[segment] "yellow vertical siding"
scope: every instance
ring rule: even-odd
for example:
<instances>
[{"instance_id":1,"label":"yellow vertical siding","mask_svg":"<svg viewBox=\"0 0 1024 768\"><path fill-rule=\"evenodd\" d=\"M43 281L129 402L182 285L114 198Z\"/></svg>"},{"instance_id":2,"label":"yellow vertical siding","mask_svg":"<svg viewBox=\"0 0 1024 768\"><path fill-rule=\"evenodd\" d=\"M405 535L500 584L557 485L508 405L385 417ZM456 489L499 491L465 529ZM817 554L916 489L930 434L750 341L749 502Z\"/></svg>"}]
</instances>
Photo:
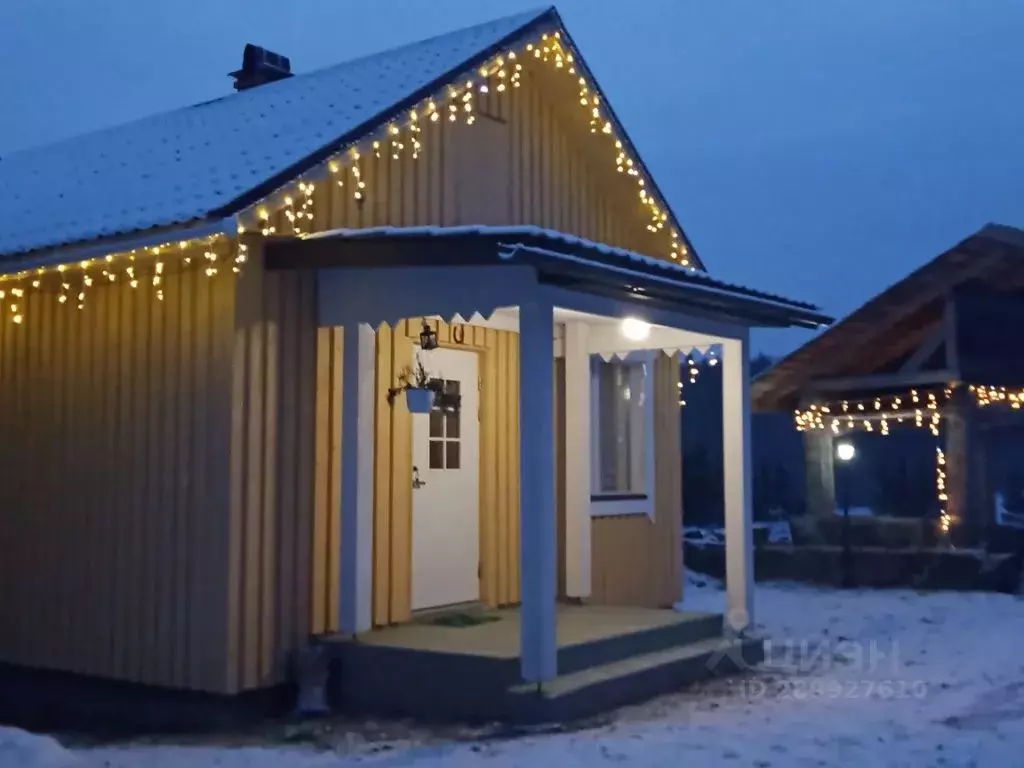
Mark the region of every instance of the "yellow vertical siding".
<instances>
[{"instance_id":1,"label":"yellow vertical siding","mask_svg":"<svg viewBox=\"0 0 1024 768\"><path fill-rule=\"evenodd\" d=\"M515 334L468 326L461 346L453 343L449 325L434 321L442 345L477 351L481 356L480 508L481 512L481 598L491 606L518 602L518 395L514 389L518 381L517 341ZM411 455L412 451L411 418L400 402L395 407L388 404L385 396L401 368L413 360L413 339L419 336L420 319L403 321L394 330L383 324L377 331L377 400L375 416L375 457L373 622L380 626L411 618ZM310 546L306 576L298 566L287 578L309 583L310 612L305 616L309 633L331 632L338 628L340 451L341 329L319 329L315 370L315 421L308 424L315 449L315 494L310 515ZM294 620L301 625L302 616L296 611Z\"/></svg>"},{"instance_id":2,"label":"yellow vertical siding","mask_svg":"<svg viewBox=\"0 0 1024 768\"><path fill-rule=\"evenodd\" d=\"M239 279L235 335L233 396L236 416L232 436L231 510L232 594L234 604L230 613L230 689L266 686L286 677L289 652L306 641L316 622L330 621L331 600L337 604L337 535L324 512L329 501L336 501L336 490L328 485L332 476L323 470L325 445L338 441L335 404L318 399L317 380L340 373L340 345L315 326L315 287L312 273L268 273L252 268ZM329 432L319 441L315 426L322 419ZM323 554L314 555L313 541L323 544Z\"/></svg>"},{"instance_id":3,"label":"yellow vertical siding","mask_svg":"<svg viewBox=\"0 0 1024 768\"><path fill-rule=\"evenodd\" d=\"M157 685L220 691L224 684L227 587L223 565L227 549L228 522L223 513L228 497L230 337L233 320L234 283L229 275L208 279L200 271L165 275L163 302L150 285L96 284L88 290L82 311L73 300L62 305L52 293L31 292L24 297L24 324L0 323L0 544L0 656L4 661Z\"/></svg>"},{"instance_id":4,"label":"yellow vertical siding","mask_svg":"<svg viewBox=\"0 0 1024 768\"><path fill-rule=\"evenodd\" d=\"M655 256L665 256L666 236L648 232L649 212L640 201L633 178L616 172L606 135L591 135L588 114L580 107L572 79L547 66L524 60L523 87L480 95L475 124L440 122L422 124L422 152L416 160L407 147L395 161L385 145L379 158L365 151L358 164L366 185L364 201L356 202L349 169L344 168L318 188L315 229L346 227L483 224L530 224L559 230ZM285 234L291 231L285 219L277 221L277 232Z\"/></svg>"},{"instance_id":5,"label":"yellow vertical siding","mask_svg":"<svg viewBox=\"0 0 1024 768\"><path fill-rule=\"evenodd\" d=\"M412 343L404 322L393 329L384 324L378 329L375 463L374 538L373 622L378 625L393 622L395 616L408 616L411 611L411 484L411 417L401 405L390 406L386 398L388 388L394 384L401 369L410 363L413 356ZM333 396L341 398L340 389Z\"/></svg>"}]
</instances>

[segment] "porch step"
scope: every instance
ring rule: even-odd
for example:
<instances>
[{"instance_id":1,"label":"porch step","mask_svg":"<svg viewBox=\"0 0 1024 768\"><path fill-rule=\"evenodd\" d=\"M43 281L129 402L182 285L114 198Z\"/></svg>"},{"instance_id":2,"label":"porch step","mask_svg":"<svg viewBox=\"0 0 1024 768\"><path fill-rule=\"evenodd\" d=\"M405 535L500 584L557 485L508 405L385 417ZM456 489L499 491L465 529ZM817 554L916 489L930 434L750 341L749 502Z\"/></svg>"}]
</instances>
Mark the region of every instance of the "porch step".
<instances>
[{"instance_id":1,"label":"porch step","mask_svg":"<svg viewBox=\"0 0 1024 768\"><path fill-rule=\"evenodd\" d=\"M764 659L763 641L759 639L728 639L720 636L631 657L561 675L538 690L533 686L522 684L509 688L514 720L527 723L579 720L680 689L689 684L750 669Z\"/></svg>"},{"instance_id":2,"label":"porch step","mask_svg":"<svg viewBox=\"0 0 1024 768\"><path fill-rule=\"evenodd\" d=\"M616 636L561 647L558 651L558 672L565 675L652 653L722 637L723 617L719 614L708 614L701 616L681 616L678 622L631 632Z\"/></svg>"},{"instance_id":3,"label":"porch step","mask_svg":"<svg viewBox=\"0 0 1024 768\"><path fill-rule=\"evenodd\" d=\"M328 689L332 707L353 714L414 718L421 721L534 723L583 719L628 703L634 703L719 674L730 674L764 659L761 641L726 641L721 614L676 614L595 608L582 615L563 612L562 639L597 637L611 626L620 634L561 646L558 652L558 676L540 689L521 684L520 659L510 651L518 646L518 624L501 622L460 629L412 627L389 630L389 643L354 641L342 638L328 642L332 660ZM504 627L507 637L494 633Z\"/></svg>"}]
</instances>

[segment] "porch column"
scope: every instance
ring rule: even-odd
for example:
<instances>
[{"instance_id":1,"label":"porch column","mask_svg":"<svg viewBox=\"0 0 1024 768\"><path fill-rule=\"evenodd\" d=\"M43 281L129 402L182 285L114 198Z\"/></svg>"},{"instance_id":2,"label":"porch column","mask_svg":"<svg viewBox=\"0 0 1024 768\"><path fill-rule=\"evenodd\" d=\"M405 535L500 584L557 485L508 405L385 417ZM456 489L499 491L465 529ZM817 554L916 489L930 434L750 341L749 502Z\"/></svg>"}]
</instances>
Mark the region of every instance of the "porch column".
<instances>
[{"instance_id":1,"label":"porch column","mask_svg":"<svg viewBox=\"0 0 1024 768\"><path fill-rule=\"evenodd\" d=\"M565 378L565 579L566 596L576 598L589 598L591 591L591 522L590 518L591 468L590 358L588 350L589 325L581 322L565 323L564 352Z\"/></svg>"},{"instance_id":2,"label":"porch column","mask_svg":"<svg viewBox=\"0 0 1024 768\"><path fill-rule=\"evenodd\" d=\"M519 306L520 426L520 500L521 674L525 681L539 683L553 678L557 675L556 603L556 529L554 476L555 468L553 416L553 307L548 301L532 299Z\"/></svg>"},{"instance_id":3,"label":"porch column","mask_svg":"<svg viewBox=\"0 0 1024 768\"><path fill-rule=\"evenodd\" d=\"M372 595L374 448L375 377L375 332L369 325L353 323L344 327L343 334L341 433L340 554L340 631L345 634L356 634L370 630L372 626L371 602Z\"/></svg>"},{"instance_id":4,"label":"porch column","mask_svg":"<svg viewBox=\"0 0 1024 768\"><path fill-rule=\"evenodd\" d=\"M753 623L753 593L754 585L752 519L752 485L750 439L750 391L748 332L744 329L742 339L727 339L723 341L723 420L724 512L726 552L727 623L736 631L742 630Z\"/></svg>"}]
</instances>

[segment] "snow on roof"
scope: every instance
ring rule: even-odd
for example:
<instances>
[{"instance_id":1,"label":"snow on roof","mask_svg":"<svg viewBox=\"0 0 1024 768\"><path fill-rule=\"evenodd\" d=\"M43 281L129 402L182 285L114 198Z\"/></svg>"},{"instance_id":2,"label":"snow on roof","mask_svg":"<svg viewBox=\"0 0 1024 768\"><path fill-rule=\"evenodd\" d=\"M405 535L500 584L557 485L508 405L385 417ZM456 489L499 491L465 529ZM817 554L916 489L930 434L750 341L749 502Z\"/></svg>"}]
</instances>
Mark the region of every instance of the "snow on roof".
<instances>
[{"instance_id":1,"label":"snow on roof","mask_svg":"<svg viewBox=\"0 0 1024 768\"><path fill-rule=\"evenodd\" d=\"M369 124L384 122L401 102L472 65L483 52L510 41L546 19L558 20L550 9L515 15L181 109L4 157L0 162L0 254L14 254L191 221L213 214L230 215L241 198L325 148L345 143Z\"/></svg>"},{"instance_id":2,"label":"snow on roof","mask_svg":"<svg viewBox=\"0 0 1024 768\"><path fill-rule=\"evenodd\" d=\"M784 307L817 312L818 308L814 305L712 278L705 271L566 233L533 225L463 225L459 226L414 226L406 227L384 226L358 229L342 228L318 232L307 237L306 241L323 239L366 240L385 238L417 238L430 237L451 238L478 236L506 239L501 245L508 249L501 254L503 258L513 258L517 247L555 258L573 258L565 254L548 251L536 246L537 241L547 241L556 246L573 246L621 260L624 267L634 264L655 268L670 279L690 283L705 290L745 296ZM821 315L821 323L831 320Z\"/></svg>"}]
</instances>

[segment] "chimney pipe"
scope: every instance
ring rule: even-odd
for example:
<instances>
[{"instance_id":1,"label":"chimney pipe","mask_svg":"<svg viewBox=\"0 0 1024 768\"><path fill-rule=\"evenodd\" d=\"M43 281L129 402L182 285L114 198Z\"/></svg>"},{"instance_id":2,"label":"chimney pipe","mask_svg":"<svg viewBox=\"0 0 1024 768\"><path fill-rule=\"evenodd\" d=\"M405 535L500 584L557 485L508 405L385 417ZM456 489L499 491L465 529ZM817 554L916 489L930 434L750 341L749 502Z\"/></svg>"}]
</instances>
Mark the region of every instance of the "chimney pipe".
<instances>
[{"instance_id":1,"label":"chimney pipe","mask_svg":"<svg viewBox=\"0 0 1024 768\"><path fill-rule=\"evenodd\" d=\"M289 58L256 45L249 43L244 47L242 68L228 75L235 79L234 86L235 90L242 91L292 76Z\"/></svg>"}]
</instances>

